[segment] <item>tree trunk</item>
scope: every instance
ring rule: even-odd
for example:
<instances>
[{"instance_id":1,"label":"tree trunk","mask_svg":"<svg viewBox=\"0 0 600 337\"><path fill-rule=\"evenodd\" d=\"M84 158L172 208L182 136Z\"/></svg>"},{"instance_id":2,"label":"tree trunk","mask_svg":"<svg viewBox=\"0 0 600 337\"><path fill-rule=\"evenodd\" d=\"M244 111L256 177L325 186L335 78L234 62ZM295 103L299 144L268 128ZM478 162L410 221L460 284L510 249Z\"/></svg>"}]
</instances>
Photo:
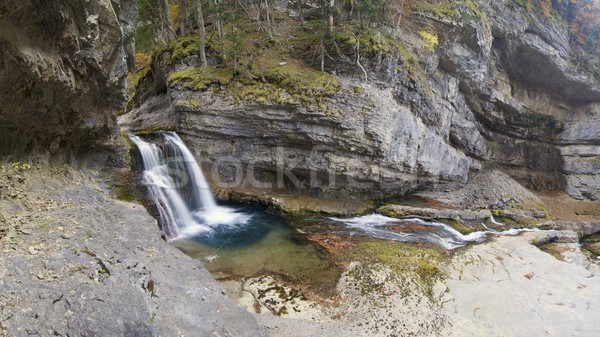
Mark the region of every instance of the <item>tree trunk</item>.
<instances>
[{"instance_id":1,"label":"tree trunk","mask_svg":"<svg viewBox=\"0 0 600 337\"><path fill-rule=\"evenodd\" d=\"M302 0L298 0L299 12L299 16L302 24L303 23L305 22L304 12L303 9L304 5L304 1Z\"/></svg>"},{"instance_id":2,"label":"tree trunk","mask_svg":"<svg viewBox=\"0 0 600 337\"><path fill-rule=\"evenodd\" d=\"M223 64L226 62L227 58L225 46L225 34L223 24L221 17L222 13L220 12L216 13L217 17L215 21L216 29L217 29L221 50L221 63ZM219 0L213 0L213 3L216 7L219 3Z\"/></svg>"},{"instance_id":3,"label":"tree trunk","mask_svg":"<svg viewBox=\"0 0 600 337\"><path fill-rule=\"evenodd\" d=\"M268 0L264 0L266 17L267 24L267 28L269 35L270 39L272 40L274 36L272 21L269 4L268 5Z\"/></svg>"},{"instance_id":4,"label":"tree trunk","mask_svg":"<svg viewBox=\"0 0 600 337\"><path fill-rule=\"evenodd\" d=\"M320 60L320 69L323 73L325 70L325 47L323 39L321 39L320 46L321 51Z\"/></svg>"},{"instance_id":5,"label":"tree trunk","mask_svg":"<svg viewBox=\"0 0 600 337\"><path fill-rule=\"evenodd\" d=\"M237 19L237 0L233 0L233 10L231 14L232 36L233 45L232 49L233 67L233 76L237 78L238 72L238 50L239 44L237 32L237 27L236 23Z\"/></svg>"},{"instance_id":6,"label":"tree trunk","mask_svg":"<svg viewBox=\"0 0 600 337\"><path fill-rule=\"evenodd\" d=\"M333 32L334 28L334 16L335 0L329 0L328 17L328 27L330 32Z\"/></svg>"},{"instance_id":7,"label":"tree trunk","mask_svg":"<svg viewBox=\"0 0 600 337\"><path fill-rule=\"evenodd\" d=\"M164 0L163 2L164 10L164 21L166 25L166 34L167 42L169 42L175 38L173 23L171 16L171 12L169 2L168 0Z\"/></svg>"},{"instance_id":8,"label":"tree trunk","mask_svg":"<svg viewBox=\"0 0 600 337\"><path fill-rule=\"evenodd\" d=\"M364 75L365 81L368 81L368 77L367 73L365 69L360 62L360 41L361 35L358 35L356 38L357 43L356 44L356 63L358 66L362 71Z\"/></svg>"},{"instance_id":9,"label":"tree trunk","mask_svg":"<svg viewBox=\"0 0 600 337\"><path fill-rule=\"evenodd\" d=\"M202 7L202 0L196 0L196 12L198 27L200 41L199 50L199 54L201 62L201 69L203 70L207 68L207 62L205 48L206 50L206 33L204 25L204 21Z\"/></svg>"},{"instance_id":10,"label":"tree trunk","mask_svg":"<svg viewBox=\"0 0 600 337\"><path fill-rule=\"evenodd\" d=\"M178 5L179 3L179 11L178 15L180 32L180 36L185 36L189 33L188 28L188 20L190 12L189 4L189 0L179 0Z\"/></svg>"}]
</instances>

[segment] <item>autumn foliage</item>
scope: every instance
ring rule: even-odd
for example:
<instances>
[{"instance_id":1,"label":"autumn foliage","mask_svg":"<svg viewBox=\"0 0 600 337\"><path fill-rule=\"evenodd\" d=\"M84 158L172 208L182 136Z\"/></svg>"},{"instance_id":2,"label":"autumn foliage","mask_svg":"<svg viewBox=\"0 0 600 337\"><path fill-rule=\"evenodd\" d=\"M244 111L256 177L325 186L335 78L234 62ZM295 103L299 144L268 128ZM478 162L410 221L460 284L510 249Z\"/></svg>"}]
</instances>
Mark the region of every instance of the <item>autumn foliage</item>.
<instances>
[{"instance_id":1,"label":"autumn foliage","mask_svg":"<svg viewBox=\"0 0 600 337\"><path fill-rule=\"evenodd\" d=\"M549 19L555 17L567 24L568 26L572 41L589 50L594 51L597 46L597 42L600 35L600 0L534 0L530 1L516 0L517 3L526 7L529 9L533 9L543 17Z\"/></svg>"}]
</instances>

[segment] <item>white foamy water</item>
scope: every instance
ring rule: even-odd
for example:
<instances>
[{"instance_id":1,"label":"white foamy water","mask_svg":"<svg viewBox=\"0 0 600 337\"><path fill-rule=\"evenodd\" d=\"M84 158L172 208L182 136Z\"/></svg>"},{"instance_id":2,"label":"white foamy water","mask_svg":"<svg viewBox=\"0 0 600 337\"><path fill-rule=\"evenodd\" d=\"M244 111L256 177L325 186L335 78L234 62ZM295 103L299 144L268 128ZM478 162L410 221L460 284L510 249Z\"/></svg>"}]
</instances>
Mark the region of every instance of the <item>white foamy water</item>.
<instances>
[{"instance_id":1,"label":"white foamy water","mask_svg":"<svg viewBox=\"0 0 600 337\"><path fill-rule=\"evenodd\" d=\"M453 249L464 246L469 243L474 242L483 242L488 235L516 235L523 232L538 230L529 228L517 229L511 229L504 231L497 231L489 228L483 231L474 232L464 235L459 232L450 226L436 221L428 221L417 218L400 219L388 217L378 214L372 214L364 216L346 219L340 218L329 218L332 220L343 223L349 228L355 230L359 233L363 233L369 236L381 239L405 242L430 242L441 246L447 249ZM411 223L417 225L430 227L431 231L415 232L409 232L407 233L392 229L386 228L392 226L402 226L403 223Z\"/></svg>"},{"instance_id":2,"label":"white foamy water","mask_svg":"<svg viewBox=\"0 0 600 337\"><path fill-rule=\"evenodd\" d=\"M193 155L175 132L161 132L157 134L162 138L160 145L149 143L130 133L129 138L136 144L140 152L144 168L144 183L148 188L151 196L159 212L163 230L170 241L201 235L210 235L218 226L242 226L247 223L252 216L238 211L232 208L217 205L203 174Z\"/></svg>"}]
</instances>

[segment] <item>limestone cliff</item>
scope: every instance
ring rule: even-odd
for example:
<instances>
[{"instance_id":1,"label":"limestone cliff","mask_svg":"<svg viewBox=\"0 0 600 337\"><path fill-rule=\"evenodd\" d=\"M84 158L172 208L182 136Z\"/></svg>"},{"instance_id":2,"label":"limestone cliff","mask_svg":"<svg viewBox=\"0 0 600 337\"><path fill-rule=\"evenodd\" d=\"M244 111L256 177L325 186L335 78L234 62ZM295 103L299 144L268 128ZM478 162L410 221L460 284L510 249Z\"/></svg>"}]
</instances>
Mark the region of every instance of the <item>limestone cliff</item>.
<instances>
[{"instance_id":1,"label":"limestone cliff","mask_svg":"<svg viewBox=\"0 0 600 337\"><path fill-rule=\"evenodd\" d=\"M116 111L122 108L125 98L125 79L129 66L133 64L133 36L137 14L137 2L128 0L69 1L8 0L0 2L0 97L0 155L11 155L17 157L39 154L68 159L72 156L96 149L117 134Z\"/></svg>"},{"instance_id":2,"label":"limestone cliff","mask_svg":"<svg viewBox=\"0 0 600 337\"><path fill-rule=\"evenodd\" d=\"M164 127L177 128L211 172L214 186L242 190L268 188L331 197L377 197L404 194L420 190L447 190L463 186L475 172L498 167L529 188L541 190L565 189L574 198L600 199L599 156L597 145L600 141L600 86L593 74L575 70L571 62L572 48L567 27L554 19L540 17L514 1L482 1L457 2L453 16L424 11L408 24L393 29L380 27L347 34L343 22L335 31L335 43L325 61L326 72L313 78L313 86L301 84L315 68L303 67L312 49L309 45L292 46L283 54L250 34L247 38L262 50L257 57L248 51L247 70L242 70L237 80L223 70L212 68L203 72L197 69L198 57L183 39L154 55L154 62L139 86L134 109L120 121L133 130ZM278 44L295 43L304 37L289 32L296 20L288 19L278 28L292 38L278 37ZM294 10L281 8L281 13L294 17ZM271 62L264 61L265 54L271 57Z\"/></svg>"}]
</instances>

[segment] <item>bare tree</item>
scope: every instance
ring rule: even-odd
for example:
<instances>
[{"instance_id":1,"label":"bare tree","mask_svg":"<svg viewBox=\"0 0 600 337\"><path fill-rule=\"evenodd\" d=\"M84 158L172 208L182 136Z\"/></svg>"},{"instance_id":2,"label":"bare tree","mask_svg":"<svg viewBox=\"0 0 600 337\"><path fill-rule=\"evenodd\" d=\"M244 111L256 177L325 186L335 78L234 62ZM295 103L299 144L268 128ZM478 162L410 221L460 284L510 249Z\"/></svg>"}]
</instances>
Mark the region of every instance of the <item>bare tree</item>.
<instances>
[{"instance_id":1,"label":"bare tree","mask_svg":"<svg viewBox=\"0 0 600 337\"><path fill-rule=\"evenodd\" d=\"M202 0L196 0L196 16L198 27L198 32L200 40L199 45L199 54L201 62L201 69L203 70L207 68L206 50L206 33L204 24L204 20L202 8Z\"/></svg>"},{"instance_id":2,"label":"bare tree","mask_svg":"<svg viewBox=\"0 0 600 337\"><path fill-rule=\"evenodd\" d=\"M240 44L237 25L238 15L237 0L232 0L232 6L233 8L231 12L232 39L233 45L232 49L233 67L233 74L236 78L238 74L238 49Z\"/></svg>"},{"instance_id":3,"label":"bare tree","mask_svg":"<svg viewBox=\"0 0 600 337\"><path fill-rule=\"evenodd\" d=\"M334 28L334 16L335 0L327 0L329 1L328 6L328 25L329 31L333 32Z\"/></svg>"},{"instance_id":4,"label":"bare tree","mask_svg":"<svg viewBox=\"0 0 600 337\"><path fill-rule=\"evenodd\" d=\"M271 13L269 5L269 0L263 0L263 5L262 6L265 12L265 17L267 24L267 28L269 36L271 40L274 38L274 31L272 22L274 21L274 20Z\"/></svg>"},{"instance_id":5,"label":"bare tree","mask_svg":"<svg viewBox=\"0 0 600 337\"><path fill-rule=\"evenodd\" d=\"M192 29L190 20L191 8L190 0L179 0L178 3L179 7L179 11L178 16L180 32L180 36L184 36L191 32Z\"/></svg>"},{"instance_id":6,"label":"bare tree","mask_svg":"<svg viewBox=\"0 0 600 337\"><path fill-rule=\"evenodd\" d=\"M170 7L169 0L164 0L163 3L163 9L162 14L164 15L164 19L163 21L166 25L165 34L166 42L168 42L174 39L175 37L175 33L173 26L173 22L171 16L171 12Z\"/></svg>"},{"instance_id":7,"label":"bare tree","mask_svg":"<svg viewBox=\"0 0 600 337\"><path fill-rule=\"evenodd\" d=\"M306 22L305 21L304 10L304 1L302 0L298 0L299 13L299 17L300 17L302 23Z\"/></svg>"},{"instance_id":8,"label":"bare tree","mask_svg":"<svg viewBox=\"0 0 600 337\"><path fill-rule=\"evenodd\" d=\"M213 0L213 4L216 9L215 18L215 27L217 31L220 44L221 48L221 52L220 54L222 63L226 62L227 58L225 46L225 33L223 25L222 16L224 16L224 11L221 5L219 0Z\"/></svg>"}]
</instances>

